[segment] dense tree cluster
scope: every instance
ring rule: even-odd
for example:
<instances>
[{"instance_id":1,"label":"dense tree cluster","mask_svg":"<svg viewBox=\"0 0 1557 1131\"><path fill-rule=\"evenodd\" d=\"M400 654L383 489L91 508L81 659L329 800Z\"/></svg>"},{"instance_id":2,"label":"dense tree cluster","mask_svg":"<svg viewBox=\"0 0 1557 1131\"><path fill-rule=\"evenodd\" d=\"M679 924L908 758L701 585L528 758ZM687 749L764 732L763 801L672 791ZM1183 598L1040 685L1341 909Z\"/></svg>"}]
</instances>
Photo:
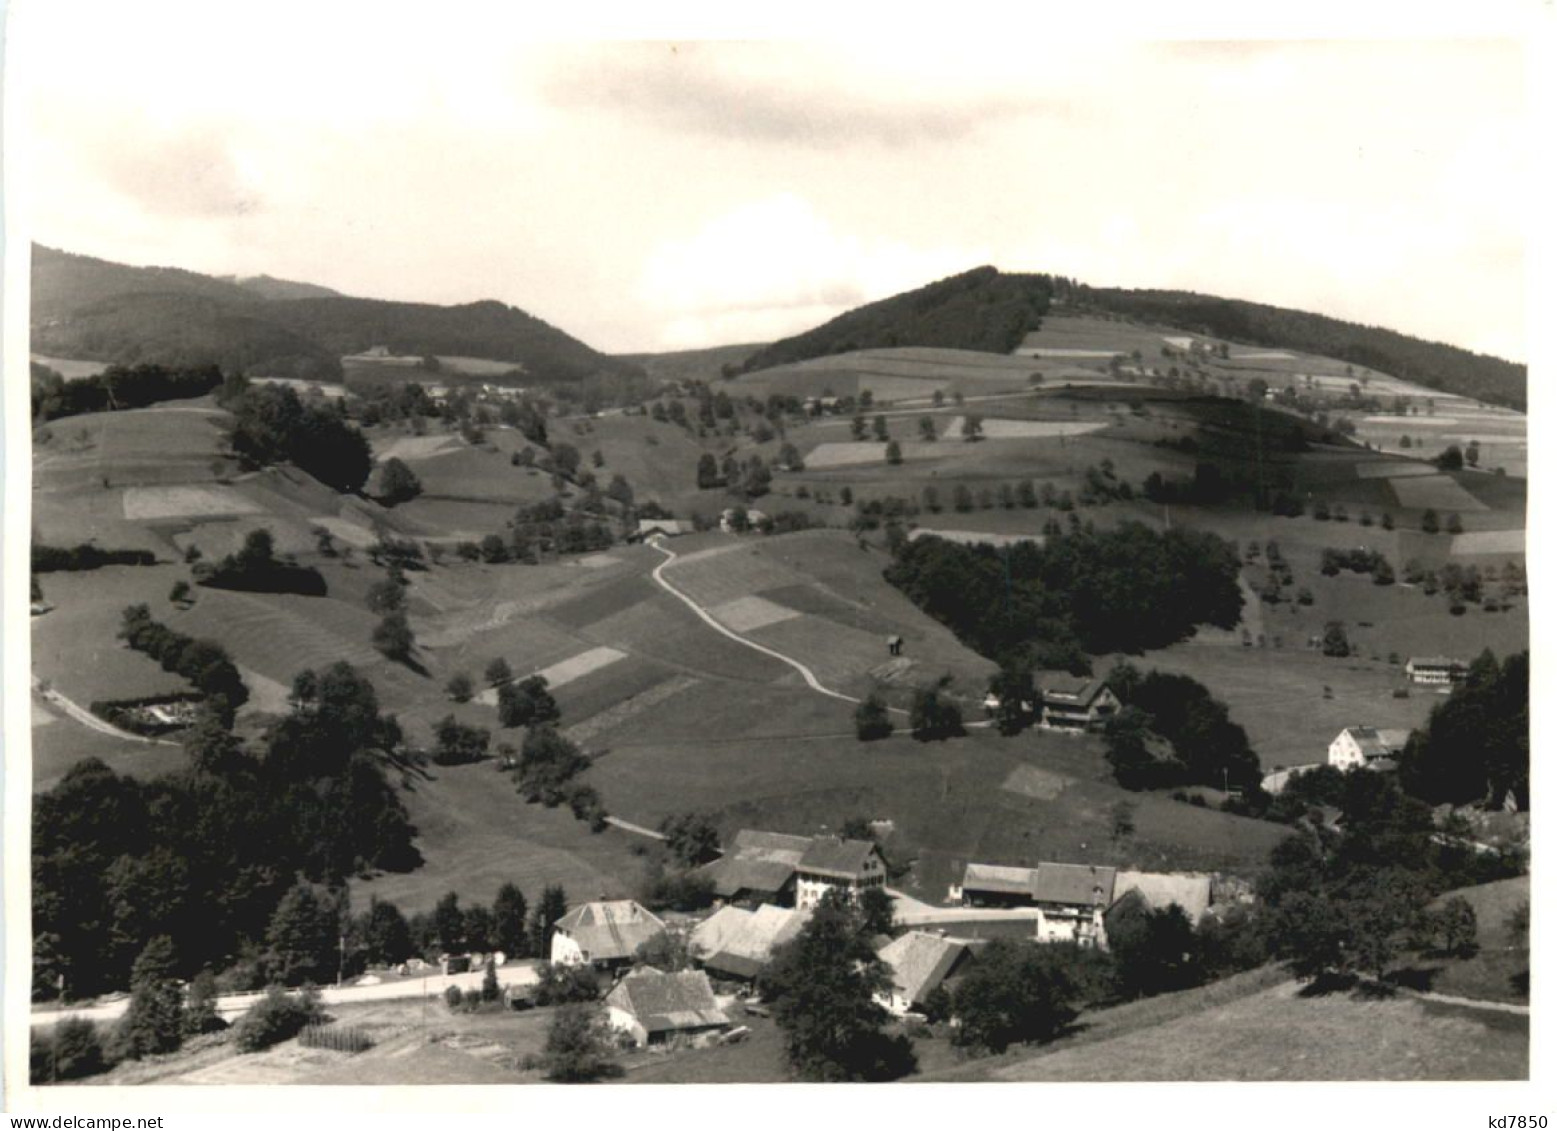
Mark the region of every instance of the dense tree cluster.
<instances>
[{"instance_id":1,"label":"dense tree cluster","mask_svg":"<svg viewBox=\"0 0 1557 1131\"><path fill-rule=\"evenodd\" d=\"M1043 545L1025 541L1001 548L985 545L967 546L930 536L904 542L884 576L925 611L948 626L973 649L1000 662L1035 668L1056 666L1048 656L1038 654L1040 644L1077 647L1096 653L1161 647L1188 636L1199 623L1231 628L1241 615L1242 598L1236 585L1240 564L1236 548L1217 536L1179 528L1161 532L1129 521L1107 532L1073 531Z\"/></svg>"},{"instance_id":2,"label":"dense tree cluster","mask_svg":"<svg viewBox=\"0 0 1557 1131\"><path fill-rule=\"evenodd\" d=\"M34 573L62 571L84 571L119 565L142 566L156 564L156 556L152 551L141 549L103 549L86 542L73 547L54 547L34 542L31 549L31 568Z\"/></svg>"},{"instance_id":3,"label":"dense tree cluster","mask_svg":"<svg viewBox=\"0 0 1557 1131\"><path fill-rule=\"evenodd\" d=\"M392 456L382 465L378 487L378 499L383 505L392 507L411 500L421 494L423 488L420 479L405 462Z\"/></svg>"},{"instance_id":4,"label":"dense tree cluster","mask_svg":"<svg viewBox=\"0 0 1557 1131\"><path fill-rule=\"evenodd\" d=\"M337 406L305 404L289 386L259 385L246 387L231 381L224 389L223 403L234 415L231 440L232 452L250 466L264 466L288 460L334 490L354 493L362 488L372 468L370 444Z\"/></svg>"},{"instance_id":5,"label":"dense tree cluster","mask_svg":"<svg viewBox=\"0 0 1557 1131\"><path fill-rule=\"evenodd\" d=\"M1435 705L1425 727L1414 730L1400 759L1401 783L1408 792L1431 803L1484 803L1497 809L1511 797L1521 810L1529 809L1529 650L1507 656L1501 664L1488 649L1472 663L1465 682L1456 687L1448 699Z\"/></svg>"},{"instance_id":6,"label":"dense tree cluster","mask_svg":"<svg viewBox=\"0 0 1557 1131\"><path fill-rule=\"evenodd\" d=\"M1260 765L1243 728L1230 720L1227 707L1196 681L1187 676L1153 671L1143 676L1132 665L1120 663L1107 679L1124 706L1106 725L1107 757L1120 784L1131 790L1187 783L1246 789L1257 787L1261 777Z\"/></svg>"},{"instance_id":7,"label":"dense tree cluster","mask_svg":"<svg viewBox=\"0 0 1557 1131\"><path fill-rule=\"evenodd\" d=\"M86 413L141 408L161 401L198 397L212 392L222 384L223 375L215 364L177 369L156 364L110 365L99 375L68 380L49 367L33 362L31 368L33 414L40 421Z\"/></svg>"},{"instance_id":8,"label":"dense tree cluster","mask_svg":"<svg viewBox=\"0 0 1557 1131\"><path fill-rule=\"evenodd\" d=\"M518 681L503 681L499 687L498 702L499 719L503 727L525 727L553 723L560 719L560 712L543 675L533 675Z\"/></svg>"},{"instance_id":9,"label":"dense tree cluster","mask_svg":"<svg viewBox=\"0 0 1557 1131\"><path fill-rule=\"evenodd\" d=\"M192 571L197 584L207 587L267 593L292 593L307 596L324 596L327 592L326 582L318 570L297 564L290 556L280 557L275 555L273 534L267 528L259 528L249 532L242 547L234 553L226 555L215 563L197 562Z\"/></svg>"}]
</instances>

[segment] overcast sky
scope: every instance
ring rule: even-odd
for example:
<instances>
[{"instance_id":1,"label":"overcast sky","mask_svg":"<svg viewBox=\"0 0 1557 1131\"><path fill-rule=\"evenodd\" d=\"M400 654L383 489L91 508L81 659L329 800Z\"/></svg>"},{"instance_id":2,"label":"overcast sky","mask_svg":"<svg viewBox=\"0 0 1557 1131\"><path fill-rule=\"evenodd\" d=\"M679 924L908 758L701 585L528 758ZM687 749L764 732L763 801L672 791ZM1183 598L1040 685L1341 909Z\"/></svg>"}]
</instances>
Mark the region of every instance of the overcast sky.
<instances>
[{"instance_id":1,"label":"overcast sky","mask_svg":"<svg viewBox=\"0 0 1557 1131\"><path fill-rule=\"evenodd\" d=\"M1522 360L1526 357L1523 238L1530 183L1522 53L1515 40L1108 43L986 31L976 48L945 43L639 42L535 44L511 21L373 19L367 6L261 19L261 6L161 16L157 5L50 3L23 4L10 30L30 63L32 236L44 244L124 262L312 280L355 295L448 303L492 297L529 310L605 351L655 350L769 339L809 327L851 306L978 265L1062 273L1096 285L1176 287L1320 311Z\"/></svg>"}]
</instances>

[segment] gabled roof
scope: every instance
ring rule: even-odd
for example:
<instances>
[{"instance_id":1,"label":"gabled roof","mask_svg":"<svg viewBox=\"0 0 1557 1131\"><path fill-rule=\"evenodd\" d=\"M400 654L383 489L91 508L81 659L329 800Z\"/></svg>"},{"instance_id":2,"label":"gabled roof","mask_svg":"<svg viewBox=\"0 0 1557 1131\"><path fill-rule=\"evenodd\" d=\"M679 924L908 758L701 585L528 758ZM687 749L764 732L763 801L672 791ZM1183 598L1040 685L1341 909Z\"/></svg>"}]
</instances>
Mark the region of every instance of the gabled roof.
<instances>
[{"instance_id":1,"label":"gabled roof","mask_svg":"<svg viewBox=\"0 0 1557 1131\"><path fill-rule=\"evenodd\" d=\"M1390 756L1402 750L1410 736L1410 730L1395 728L1382 729L1364 726L1355 726L1342 731L1342 735L1349 735L1365 757L1374 758Z\"/></svg>"},{"instance_id":2,"label":"gabled roof","mask_svg":"<svg viewBox=\"0 0 1557 1131\"><path fill-rule=\"evenodd\" d=\"M966 866L962 886L964 890L1025 895L1037 902L1081 906L1090 906L1098 902L1106 906L1114 901L1115 869L1104 866L1052 863L1040 863L1036 868L1019 868L971 863Z\"/></svg>"},{"instance_id":3,"label":"gabled roof","mask_svg":"<svg viewBox=\"0 0 1557 1131\"><path fill-rule=\"evenodd\" d=\"M1051 701L1060 706L1074 705L1083 707L1091 705L1107 688L1105 681L1088 677L1079 677L1064 673L1042 672L1035 675L1034 680L1035 685L1046 702Z\"/></svg>"},{"instance_id":4,"label":"gabled roof","mask_svg":"<svg viewBox=\"0 0 1557 1131\"><path fill-rule=\"evenodd\" d=\"M798 864L798 870L846 879L855 878L867 872L867 863L877 852L874 842L827 837L818 837L813 839Z\"/></svg>"},{"instance_id":5,"label":"gabled roof","mask_svg":"<svg viewBox=\"0 0 1557 1131\"><path fill-rule=\"evenodd\" d=\"M1212 887L1210 875L1200 875L1140 872L1120 870L1116 875L1115 890L1118 899L1122 899L1131 891L1138 891L1151 909L1160 910L1177 903L1192 925L1196 924L1212 902Z\"/></svg>"},{"instance_id":6,"label":"gabled roof","mask_svg":"<svg viewBox=\"0 0 1557 1131\"><path fill-rule=\"evenodd\" d=\"M728 1024L728 1018L718 1007L706 974L699 971L664 973L650 968L629 973L607 994L606 1003L631 1015L649 1033L705 1028Z\"/></svg>"},{"instance_id":7,"label":"gabled roof","mask_svg":"<svg viewBox=\"0 0 1557 1131\"><path fill-rule=\"evenodd\" d=\"M796 865L812 843L810 837L746 829L742 829L735 835L727 852L732 855L739 855L756 858L780 860Z\"/></svg>"},{"instance_id":8,"label":"gabled roof","mask_svg":"<svg viewBox=\"0 0 1557 1131\"><path fill-rule=\"evenodd\" d=\"M879 957L889 967L895 988L911 1003L921 1003L945 979L968 952L967 946L961 942L920 931L913 931L894 940L878 952Z\"/></svg>"},{"instance_id":9,"label":"gabled roof","mask_svg":"<svg viewBox=\"0 0 1557 1131\"><path fill-rule=\"evenodd\" d=\"M723 898L731 898L743 892L776 893L782 890L794 874L795 864L737 856L727 856L706 865L704 871L713 880L715 894Z\"/></svg>"},{"instance_id":10,"label":"gabled roof","mask_svg":"<svg viewBox=\"0 0 1557 1131\"><path fill-rule=\"evenodd\" d=\"M665 932L665 923L633 900L594 902L572 909L555 924L557 931L573 938L592 961L632 958L640 945Z\"/></svg>"},{"instance_id":11,"label":"gabled roof","mask_svg":"<svg viewBox=\"0 0 1557 1131\"><path fill-rule=\"evenodd\" d=\"M810 918L811 910L787 909L764 905L753 911L726 906L692 931L691 941L705 966L718 972L744 978L752 977L770 960L774 948L793 938Z\"/></svg>"}]
</instances>

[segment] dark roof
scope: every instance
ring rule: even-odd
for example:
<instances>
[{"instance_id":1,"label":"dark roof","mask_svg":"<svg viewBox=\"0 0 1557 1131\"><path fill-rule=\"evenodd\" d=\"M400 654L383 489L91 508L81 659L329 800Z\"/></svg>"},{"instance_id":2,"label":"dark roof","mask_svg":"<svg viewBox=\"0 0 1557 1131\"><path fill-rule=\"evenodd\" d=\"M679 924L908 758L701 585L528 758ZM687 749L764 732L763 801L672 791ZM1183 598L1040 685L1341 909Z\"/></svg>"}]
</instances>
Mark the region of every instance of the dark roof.
<instances>
[{"instance_id":1,"label":"dark roof","mask_svg":"<svg viewBox=\"0 0 1557 1131\"><path fill-rule=\"evenodd\" d=\"M743 892L776 893L784 889L795 872L795 865L782 862L749 858L741 856L731 856L722 858L707 865L703 871L713 880L715 894L723 898L731 898Z\"/></svg>"},{"instance_id":2,"label":"dark roof","mask_svg":"<svg viewBox=\"0 0 1557 1131\"><path fill-rule=\"evenodd\" d=\"M706 975L700 971L665 973L651 969L637 970L623 978L607 996L607 1004L628 1012L648 1033L706 1028L728 1024L728 1018L718 1007Z\"/></svg>"},{"instance_id":3,"label":"dark roof","mask_svg":"<svg viewBox=\"0 0 1557 1131\"><path fill-rule=\"evenodd\" d=\"M818 837L813 839L798 865L798 870L843 878L855 878L867 872L867 863L876 852L875 842L827 837Z\"/></svg>"},{"instance_id":4,"label":"dark roof","mask_svg":"<svg viewBox=\"0 0 1557 1131\"><path fill-rule=\"evenodd\" d=\"M809 847L813 838L757 830L743 829L736 834L727 850L727 854L783 860L796 864Z\"/></svg>"},{"instance_id":5,"label":"dark roof","mask_svg":"<svg viewBox=\"0 0 1557 1131\"><path fill-rule=\"evenodd\" d=\"M1074 864L1041 863L1035 868L1017 868L971 863L966 866L962 887L964 891L987 891L1005 894L1025 894L1037 902L1081 906L1090 906L1098 901L1106 905L1113 902L1115 871L1112 867Z\"/></svg>"},{"instance_id":6,"label":"dark roof","mask_svg":"<svg viewBox=\"0 0 1557 1131\"><path fill-rule=\"evenodd\" d=\"M1104 681L1087 677L1072 676L1067 673L1039 673L1034 681L1045 701L1061 705L1089 706L1100 696L1107 686Z\"/></svg>"}]
</instances>

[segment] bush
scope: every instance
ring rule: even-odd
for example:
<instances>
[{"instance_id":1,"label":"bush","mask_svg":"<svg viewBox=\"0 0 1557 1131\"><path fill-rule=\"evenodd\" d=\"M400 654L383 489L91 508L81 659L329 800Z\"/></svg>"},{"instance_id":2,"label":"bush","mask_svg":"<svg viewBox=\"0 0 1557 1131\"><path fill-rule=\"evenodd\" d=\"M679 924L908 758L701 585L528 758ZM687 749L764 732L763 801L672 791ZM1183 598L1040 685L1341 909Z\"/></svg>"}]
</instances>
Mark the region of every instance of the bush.
<instances>
[{"instance_id":1,"label":"bush","mask_svg":"<svg viewBox=\"0 0 1557 1131\"><path fill-rule=\"evenodd\" d=\"M33 1029L29 1076L31 1083L38 1084L82 1078L99 1073L109 1067L101 1036L92 1020L76 1017L65 1017L50 1031L42 1029Z\"/></svg>"},{"instance_id":2,"label":"bush","mask_svg":"<svg viewBox=\"0 0 1557 1131\"><path fill-rule=\"evenodd\" d=\"M446 1004L451 1011L458 1011L463 1005L464 995L459 986L451 985L445 989L444 996Z\"/></svg>"},{"instance_id":3,"label":"bush","mask_svg":"<svg viewBox=\"0 0 1557 1131\"><path fill-rule=\"evenodd\" d=\"M296 994L288 994L280 986L272 985L267 989L264 997L247 1011L234 1026L234 1043L241 1053L251 1053L261 1051L296 1035L308 1026L323 1021L316 991L305 989Z\"/></svg>"}]
</instances>

